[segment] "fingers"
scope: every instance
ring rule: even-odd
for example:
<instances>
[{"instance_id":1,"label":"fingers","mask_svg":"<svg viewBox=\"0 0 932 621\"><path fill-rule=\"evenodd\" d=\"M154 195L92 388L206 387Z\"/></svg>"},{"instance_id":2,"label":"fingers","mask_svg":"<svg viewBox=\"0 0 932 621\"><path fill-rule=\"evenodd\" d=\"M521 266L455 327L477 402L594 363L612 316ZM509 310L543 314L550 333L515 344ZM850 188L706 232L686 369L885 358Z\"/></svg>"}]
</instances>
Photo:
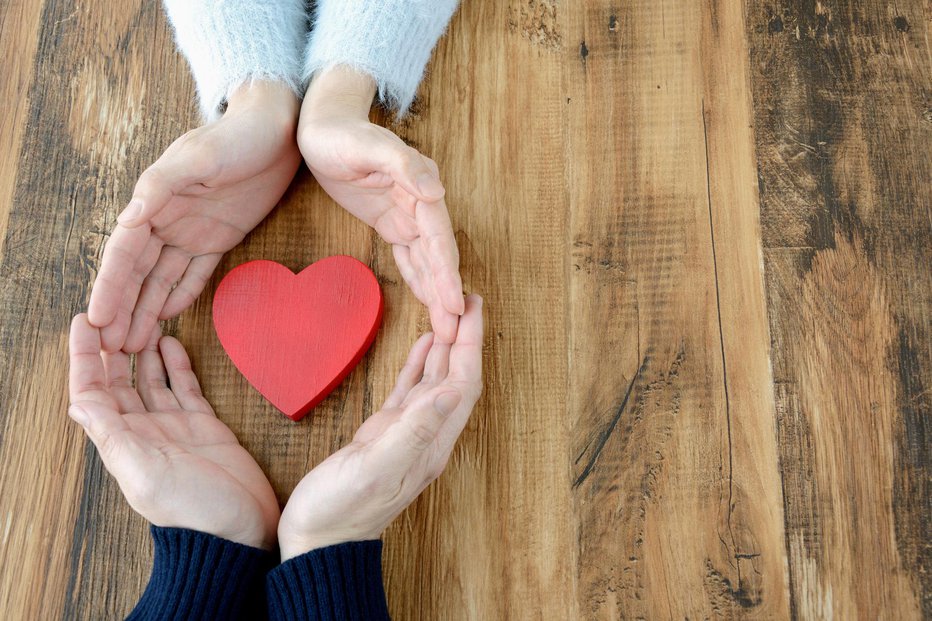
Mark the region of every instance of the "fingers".
<instances>
[{"instance_id":1,"label":"fingers","mask_svg":"<svg viewBox=\"0 0 932 621\"><path fill-rule=\"evenodd\" d=\"M132 381L129 355L122 351L112 353L105 353L101 355L106 373L109 390L116 402L120 413L139 412L145 411L145 407L139 395L134 388Z\"/></svg>"},{"instance_id":2,"label":"fingers","mask_svg":"<svg viewBox=\"0 0 932 621\"><path fill-rule=\"evenodd\" d=\"M418 271L413 264L411 258L411 251L407 246L399 245L393 245L392 248L396 264L402 277L414 294L417 299L423 304L427 304L428 300L422 288Z\"/></svg>"},{"instance_id":3,"label":"fingers","mask_svg":"<svg viewBox=\"0 0 932 621\"><path fill-rule=\"evenodd\" d=\"M130 229L117 225L105 246L99 272L95 281L89 302L88 317L92 325L102 327L111 323L115 318L123 300L126 286L137 262L146 248L150 237L150 227L141 227Z\"/></svg>"},{"instance_id":4,"label":"fingers","mask_svg":"<svg viewBox=\"0 0 932 621\"><path fill-rule=\"evenodd\" d=\"M83 427L107 465L113 453L114 444L111 440L117 432L128 429L128 425L119 412L117 403L107 386L108 382L106 371L101 355L99 330L90 324L85 314L80 314L73 319L69 338L70 367L69 386L70 405L68 411L69 416Z\"/></svg>"},{"instance_id":5,"label":"fingers","mask_svg":"<svg viewBox=\"0 0 932 621\"><path fill-rule=\"evenodd\" d=\"M192 259L178 284L168 297L158 318L163 320L173 318L191 306L203 290L216 267L222 258L222 253L211 254L198 256Z\"/></svg>"},{"instance_id":6,"label":"fingers","mask_svg":"<svg viewBox=\"0 0 932 621\"><path fill-rule=\"evenodd\" d=\"M90 324L86 314L79 314L72 321L69 339L69 354L70 358L69 377L69 397L72 402L84 400L97 400L106 399L108 391L106 372L101 358L100 335L99 330Z\"/></svg>"},{"instance_id":7,"label":"fingers","mask_svg":"<svg viewBox=\"0 0 932 621\"><path fill-rule=\"evenodd\" d=\"M141 287L146 277L157 263L163 245L159 238L152 236L135 264L132 272L124 285L123 297L116 315L110 323L101 327L101 340L103 350L111 352L118 351L124 347L127 334L131 326L133 311L136 305Z\"/></svg>"},{"instance_id":8,"label":"fingers","mask_svg":"<svg viewBox=\"0 0 932 621\"><path fill-rule=\"evenodd\" d=\"M180 404L168 385L168 377L159 346L160 331L157 326L153 331L145 347L137 356L136 362L137 370L137 389L147 410L151 412L159 411L176 410L181 408Z\"/></svg>"},{"instance_id":9,"label":"fingers","mask_svg":"<svg viewBox=\"0 0 932 621\"><path fill-rule=\"evenodd\" d=\"M441 380L438 386L416 397L407 405L396 423L386 428L382 436L371 445L375 460L386 468L396 468L403 473L432 446L437 448L431 456L431 463L443 464L464 426L480 394L483 333L482 300L478 295L470 295L466 300L464 315L460 319L456 340L452 346L434 342L424 362L425 381L434 374ZM417 348L427 346L418 342ZM418 356L425 355L419 349Z\"/></svg>"},{"instance_id":10,"label":"fingers","mask_svg":"<svg viewBox=\"0 0 932 621\"><path fill-rule=\"evenodd\" d=\"M378 234L386 241L392 244L406 244L411 242L418 237L419 234L416 222L413 217L398 208L390 208L375 220L373 226Z\"/></svg>"},{"instance_id":11,"label":"fingers","mask_svg":"<svg viewBox=\"0 0 932 621\"><path fill-rule=\"evenodd\" d=\"M158 260L144 281L137 301L132 313L132 319L124 345L124 349L129 352L141 351L156 325L174 283L180 279L191 261L191 255L181 249L171 246L163 246Z\"/></svg>"},{"instance_id":12,"label":"fingers","mask_svg":"<svg viewBox=\"0 0 932 621\"><path fill-rule=\"evenodd\" d=\"M435 342L431 348L425 364L423 382L430 385L436 384L444 380L448 374L449 358L451 349L451 345L447 343Z\"/></svg>"},{"instance_id":13,"label":"fingers","mask_svg":"<svg viewBox=\"0 0 932 621\"><path fill-rule=\"evenodd\" d=\"M406 362L398 376L395 387L383 405L383 409L389 409L397 407L401 404L404 398L422 379L426 360L433 344L433 334L428 333L421 336L412 347Z\"/></svg>"},{"instance_id":14,"label":"fingers","mask_svg":"<svg viewBox=\"0 0 932 621\"><path fill-rule=\"evenodd\" d=\"M482 352L484 329L482 312L483 300L479 295L471 294L465 300L465 311L459 320L456 339L450 350L448 379L457 382L462 382L479 386L481 382L482 362Z\"/></svg>"},{"instance_id":15,"label":"fingers","mask_svg":"<svg viewBox=\"0 0 932 621\"><path fill-rule=\"evenodd\" d=\"M459 272L459 254L449 214L443 200L432 203L417 203L416 221L425 245L425 251L432 278L440 300L447 311L457 315L462 314L464 307L461 278Z\"/></svg>"},{"instance_id":16,"label":"fingers","mask_svg":"<svg viewBox=\"0 0 932 621\"><path fill-rule=\"evenodd\" d=\"M166 369L172 392L183 410L213 414L213 409L203 396L198 380L193 371L190 360L182 344L171 336L164 336L159 342L159 347Z\"/></svg>"},{"instance_id":17,"label":"fingers","mask_svg":"<svg viewBox=\"0 0 932 621\"><path fill-rule=\"evenodd\" d=\"M455 338L458 316L445 309L438 296L434 282L431 276L420 245L416 245L411 248L398 249L394 251L395 258L403 277L417 298L428 308L431 324L436 340L445 343L452 343Z\"/></svg>"},{"instance_id":18,"label":"fingers","mask_svg":"<svg viewBox=\"0 0 932 621\"><path fill-rule=\"evenodd\" d=\"M437 443L438 447L439 463L444 463L464 428L481 393L482 387L481 373L483 333L482 300L478 295L470 295L466 301L466 311L460 319L456 342L450 347L449 372L447 377L437 390L448 388L457 390L463 398L456 410L448 417L438 435Z\"/></svg>"},{"instance_id":19,"label":"fingers","mask_svg":"<svg viewBox=\"0 0 932 621\"><path fill-rule=\"evenodd\" d=\"M182 409L213 414L213 410L204 398L184 347L175 339L169 336L159 340L160 332L157 325L152 331L143 351L137 357L137 390L133 390L128 356L125 352L101 353L100 331L88 323L86 315L81 314L73 319L69 343L70 357L69 396L73 404L100 403L119 413Z\"/></svg>"},{"instance_id":20,"label":"fingers","mask_svg":"<svg viewBox=\"0 0 932 621\"><path fill-rule=\"evenodd\" d=\"M431 325L437 341L449 344L455 340L457 331L458 316L449 312L436 299L428 304L428 309Z\"/></svg>"}]
</instances>

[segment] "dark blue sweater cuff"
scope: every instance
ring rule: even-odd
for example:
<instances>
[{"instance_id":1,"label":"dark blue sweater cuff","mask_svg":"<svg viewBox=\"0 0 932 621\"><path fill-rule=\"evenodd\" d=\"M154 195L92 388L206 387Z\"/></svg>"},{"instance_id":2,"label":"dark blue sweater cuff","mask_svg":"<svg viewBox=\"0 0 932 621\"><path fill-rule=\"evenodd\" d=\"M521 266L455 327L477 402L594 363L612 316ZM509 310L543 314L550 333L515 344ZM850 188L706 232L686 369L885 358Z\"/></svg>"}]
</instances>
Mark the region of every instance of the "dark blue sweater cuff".
<instances>
[{"instance_id":1,"label":"dark blue sweater cuff","mask_svg":"<svg viewBox=\"0 0 932 621\"><path fill-rule=\"evenodd\" d=\"M348 619L386 621L389 617L382 578L381 563L382 542L378 540L345 543L314 550L289 560L272 570L267 577L268 608L270 620L289 620L334 621Z\"/></svg>"},{"instance_id":2,"label":"dark blue sweater cuff","mask_svg":"<svg viewBox=\"0 0 932 621\"><path fill-rule=\"evenodd\" d=\"M134 621L260 618L265 616L265 604L263 578L276 561L271 553L193 530L151 526L151 532L155 547L154 562L150 580L139 602L127 619Z\"/></svg>"}]
</instances>

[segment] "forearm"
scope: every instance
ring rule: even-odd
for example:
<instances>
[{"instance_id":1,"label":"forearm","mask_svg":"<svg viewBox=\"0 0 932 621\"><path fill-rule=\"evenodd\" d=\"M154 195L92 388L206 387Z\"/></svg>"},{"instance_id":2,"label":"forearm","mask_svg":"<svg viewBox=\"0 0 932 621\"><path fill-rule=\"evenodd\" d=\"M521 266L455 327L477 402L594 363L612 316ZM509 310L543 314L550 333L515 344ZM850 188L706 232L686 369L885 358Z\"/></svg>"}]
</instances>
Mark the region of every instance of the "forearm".
<instances>
[{"instance_id":1,"label":"forearm","mask_svg":"<svg viewBox=\"0 0 932 621\"><path fill-rule=\"evenodd\" d=\"M457 6L459 0L385 0L381 2L366 0L317 0L310 39L305 57L304 74L306 80L322 70L341 65L353 68L372 77L381 100L401 115L407 110L413 99L431 52Z\"/></svg>"},{"instance_id":2,"label":"forearm","mask_svg":"<svg viewBox=\"0 0 932 621\"><path fill-rule=\"evenodd\" d=\"M306 16L304 0L164 0L164 6L174 29L176 42L189 63L196 82L201 111L207 120L213 120L220 116L231 94L242 84L255 80L275 81L284 84L296 95L301 95L302 85L300 74L301 59L306 33Z\"/></svg>"}]
</instances>

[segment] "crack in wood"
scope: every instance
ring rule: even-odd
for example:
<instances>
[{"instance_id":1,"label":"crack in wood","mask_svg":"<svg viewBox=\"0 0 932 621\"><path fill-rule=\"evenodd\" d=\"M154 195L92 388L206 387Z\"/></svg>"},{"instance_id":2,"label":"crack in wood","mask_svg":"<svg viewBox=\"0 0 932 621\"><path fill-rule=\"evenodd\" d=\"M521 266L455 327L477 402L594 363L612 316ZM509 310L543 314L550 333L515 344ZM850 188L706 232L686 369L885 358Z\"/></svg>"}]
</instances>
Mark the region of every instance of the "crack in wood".
<instances>
[{"instance_id":1,"label":"crack in wood","mask_svg":"<svg viewBox=\"0 0 932 621\"><path fill-rule=\"evenodd\" d=\"M572 488L576 489L589 477L596 463L609 438L615 430L628 403L634 387L637 380L645 369L649 360L643 359L637 371L627 387L625 394L611 421L608 426L599 436L597 444L589 461L583 471L573 483Z\"/></svg>"},{"instance_id":2,"label":"crack in wood","mask_svg":"<svg viewBox=\"0 0 932 621\"><path fill-rule=\"evenodd\" d=\"M727 370L721 312L721 303L712 207L710 161L707 122L704 98L701 103L701 111L706 162L707 203L708 207L711 249L713 262L713 270L716 298L716 308L722 364L722 376L724 395L728 449L728 491L727 524L731 540L731 549L736 551L737 545L732 523L733 507L733 452L730 405L727 375ZM739 591L742 587L742 579L739 555L734 554L735 561L734 566L737 573Z\"/></svg>"}]
</instances>

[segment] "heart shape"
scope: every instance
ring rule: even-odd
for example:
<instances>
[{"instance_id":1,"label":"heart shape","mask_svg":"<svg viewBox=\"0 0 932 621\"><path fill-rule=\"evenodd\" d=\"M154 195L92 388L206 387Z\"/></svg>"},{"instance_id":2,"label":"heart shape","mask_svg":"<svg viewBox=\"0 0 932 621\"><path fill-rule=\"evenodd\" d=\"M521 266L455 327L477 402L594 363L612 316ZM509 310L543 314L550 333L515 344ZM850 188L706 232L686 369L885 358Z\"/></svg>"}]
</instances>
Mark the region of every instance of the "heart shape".
<instances>
[{"instance_id":1,"label":"heart shape","mask_svg":"<svg viewBox=\"0 0 932 621\"><path fill-rule=\"evenodd\" d=\"M297 421L318 404L349 374L373 342L382 318L383 299L376 277L366 266L354 258L340 255L328 257L312 264L296 275L290 269L273 261L257 260L237 266L224 277L215 294L213 304L213 321L219 340L237 368L258 391L286 416Z\"/></svg>"}]
</instances>

